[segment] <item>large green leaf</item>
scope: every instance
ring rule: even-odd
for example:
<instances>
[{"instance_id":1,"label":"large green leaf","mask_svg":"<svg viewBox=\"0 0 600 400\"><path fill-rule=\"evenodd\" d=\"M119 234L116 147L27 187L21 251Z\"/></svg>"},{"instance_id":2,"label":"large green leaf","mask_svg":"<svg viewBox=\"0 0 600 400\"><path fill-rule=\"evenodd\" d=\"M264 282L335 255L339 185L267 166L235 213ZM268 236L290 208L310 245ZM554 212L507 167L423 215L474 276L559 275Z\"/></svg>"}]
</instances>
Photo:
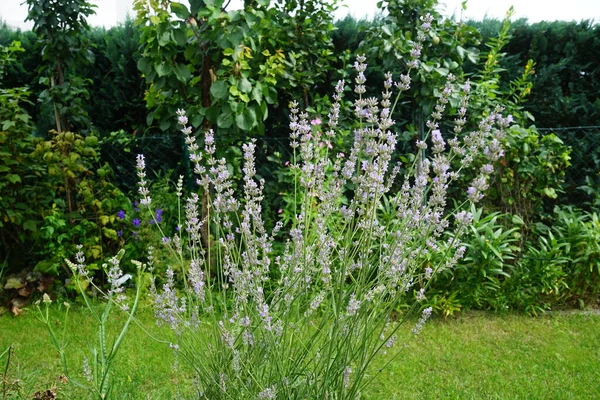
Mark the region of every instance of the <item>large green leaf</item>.
<instances>
[{"instance_id":1,"label":"large green leaf","mask_svg":"<svg viewBox=\"0 0 600 400\"><path fill-rule=\"evenodd\" d=\"M190 12L185 5L182 4L177 2L172 2L171 5L171 10L177 17L182 19L186 19L190 17Z\"/></svg>"},{"instance_id":2,"label":"large green leaf","mask_svg":"<svg viewBox=\"0 0 600 400\"><path fill-rule=\"evenodd\" d=\"M221 113L221 107L217 105L214 105L206 110L206 117L210 122L215 123Z\"/></svg>"},{"instance_id":3,"label":"large green leaf","mask_svg":"<svg viewBox=\"0 0 600 400\"><path fill-rule=\"evenodd\" d=\"M159 124L159 128L163 131L164 131L168 130L171 126L171 122L169 119L165 118L161 120Z\"/></svg>"},{"instance_id":4,"label":"large green leaf","mask_svg":"<svg viewBox=\"0 0 600 400\"><path fill-rule=\"evenodd\" d=\"M231 127L233 123L233 117L231 113L221 113L217 119L217 125L221 128L226 129Z\"/></svg>"},{"instance_id":5,"label":"large green leaf","mask_svg":"<svg viewBox=\"0 0 600 400\"><path fill-rule=\"evenodd\" d=\"M162 33L158 38L158 42L161 47L167 46L171 41L172 38L170 32L167 31L167 32Z\"/></svg>"},{"instance_id":6,"label":"large green leaf","mask_svg":"<svg viewBox=\"0 0 600 400\"><path fill-rule=\"evenodd\" d=\"M225 82L221 80L218 80L212 84L211 87L210 91L213 96L217 99L222 99L228 96L228 90L227 86Z\"/></svg>"},{"instance_id":7,"label":"large green leaf","mask_svg":"<svg viewBox=\"0 0 600 400\"><path fill-rule=\"evenodd\" d=\"M239 89L244 93L248 93L252 91L252 85L248 79L244 77L243 77L240 82Z\"/></svg>"},{"instance_id":8,"label":"large green leaf","mask_svg":"<svg viewBox=\"0 0 600 400\"><path fill-rule=\"evenodd\" d=\"M185 65L181 64L177 64L177 65L174 70L176 76L179 81L185 84L191 79L191 74L189 70Z\"/></svg>"},{"instance_id":9,"label":"large green leaf","mask_svg":"<svg viewBox=\"0 0 600 400\"><path fill-rule=\"evenodd\" d=\"M204 5L204 1L202 0L191 0L189 1L190 5L190 11L192 15L195 15Z\"/></svg>"},{"instance_id":10,"label":"large green leaf","mask_svg":"<svg viewBox=\"0 0 600 400\"><path fill-rule=\"evenodd\" d=\"M183 28L176 29L172 31L173 40L180 46L184 46L186 44L187 40L187 34L186 29L182 27Z\"/></svg>"},{"instance_id":11,"label":"large green leaf","mask_svg":"<svg viewBox=\"0 0 600 400\"><path fill-rule=\"evenodd\" d=\"M33 220L27 220L23 225L23 229L28 230L32 232L36 232L37 230L37 222Z\"/></svg>"},{"instance_id":12,"label":"large green leaf","mask_svg":"<svg viewBox=\"0 0 600 400\"><path fill-rule=\"evenodd\" d=\"M160 78L161 77L168 75L172 72L172 67L171 65L164 62L161 63L155 66L155 69Z\"/></svg>"},{"instance_id":13,"label":"large green leaf","mask_svg":"<svg viewBox=\"0 0 600 400\"><path fill-rule=\"evenodd\" d=\"M252 129L256 124L256 115L255 111L251 108L245 108L242 113L236 115L235 121L237 126L244 131L248 131Z\"/></svg>"},{"instance_id":14,"label":"large green leaf","mask_svg":"<svg viewBox=\"0 0 600 400\"><path fill-rule=\"evenodd\" d=\"M14 184L15 183L21 182L21 178L19 175L13 174L8 174L5 179L6 179L12 183Z\"/></svg>"},{"instance_id":15,"label":"large green leaf","mask_svg":"<svg viewBox=\"0 0 600 400\"><path fill-rule=\"evenodd\" d=\"M197 113L198 114L194 114L190 119L190 123L191 123L193 127L198 128L202 123L204 119L204 115Z\"/></svg>"}]
</instances>

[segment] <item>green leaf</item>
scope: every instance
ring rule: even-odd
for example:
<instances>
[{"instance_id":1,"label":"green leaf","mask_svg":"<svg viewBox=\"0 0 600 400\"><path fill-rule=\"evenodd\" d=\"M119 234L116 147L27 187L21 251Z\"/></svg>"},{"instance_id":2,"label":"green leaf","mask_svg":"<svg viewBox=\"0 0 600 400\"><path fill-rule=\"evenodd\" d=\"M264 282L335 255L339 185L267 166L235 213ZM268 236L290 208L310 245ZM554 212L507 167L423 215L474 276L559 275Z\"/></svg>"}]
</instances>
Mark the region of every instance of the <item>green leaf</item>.
<instances>
[{"instance_id":1,"label":"green leaf","mask_svg":"<svg viewBox=\"0 0 600 400\"><path fill-rule=\"evenodd\" d=\"M55 262L52 260L45 260L38 262L34 268L35 271L39 271L43 274L49 274L56 275L58 274L59 264Z\"/></svg>"},{"instance_id":2,"label":"green leaf","mask_svg":"<svg viewBox=\"0 0 600 400\"><path fill-rule=\"evenodd\" d=\"M221 128L226 129L231 127L233 123L233 117L231 113L221 113L217 119L217 125Z\"/></svg>"},{"instance_id":3,"label":"green leaf","mask_svg":"<svg viewBox=\"0 0 600 400\"><path fill-rule=\"evenodd\" d=\"M189 1L190 5L190 12L193 16L194 15L204 6L204 1L202 0L191 0Z\"/></svg>"},{"instance_id":4,"label":"green leaf","mask_svg":"<svg viewBox=\"0 0 600 400\"><path fill-rule=\"evenodd\" d=\"M248 27L252 29L259 21L260 23L260 18L259 18L255 15L251 13L245 13L245 17Z\"/></svg>"},{"instance_id":5,"label":"green leaf","mask_svg":"<svg viewBox=\"0 0 600 400\"><path fill-rule=\"evenodd\" d=\"M147 125L150 126L151 126L154 120L154 112L150 112L147 116L146 121Z\"/></svg>"},{"instance_id":6,"label":"green leaf","mask_svg":"<svg viewBox=\"0 0 600 400\"><path fill-rule=\"evenodd\" d=\"M268 117L268 108L267 103L261 101L260 106L262 114L262 121L264 122Z\"/></svg>"},{"instance_id":7,"label":"green leaf","mask_svg":"<svg viewBox=\"0 0 600 400\"><path fill-rule=\"evenodd\" d=\"M155 69L160 78L161 77L168 75L172 72L172 66L164 62L161 63L155 66Z\"/></svg>"},{"instance_id":8,"label":"green leaf","mask_svg":"<svg viewBox=\"0 0 600 400\"><path fill-rule=\"evenodd\" d=\"M257 86L255 86L252 91L252 99L256 101L256 102L260 104L262 101L263 95L259 87Z\"/></svg>"},{"instance_id":9,"label":"green leaf","mask_svg":"<svg viewBox=\"0 0 600 400\"><path fill-rule=\"evenodd\" d=\"M550 198L555 199L557 198L557 194L554 188L544 188L543 191L546 196Z\"/></svg>"},{"instance_id":10,"label":"green leaf","mask_svg":"<svg viewBox=\"0 0 600 400\"><path fill-rule=\"evenodd\" d=\"M436 72L442 76L447 76L449 72L450 71L446 68L440 67L434 69Z\"/></svg>"},{"instance_id":11,"label":"green leaf","mask_svg":"<svg viewBox=\"0 0 600 400\"><path fill-rule=\"evenodd\" d=\"M467 57L473 64L477 64L480 51L476 48L469 48L467 52Z\"/></svg>"},{"instance_id":12,"label":"green leaf","mask_svg":"<svg viewBox=\"0 0 600 400\"><path fill-rule=\"evenodd\" d=\"M102 230L104 236L115 241L118 240L117 232L113 229L108 229L110 228L103 227Z\"/></svg>"},{"instance_id":13,"label":"green leaf","mask_svg":"<svg viewBox=\"0 0 600 400\"><path fill-rule=\"evenodd\" d=\"M275 88L271 86L269 86L263 85L263 94L268 104L275 104L277 101L277 92ZM265 87L266 89L266 94L265 91Z\"/></svg>"},{"instance_id":14,"label":"green leaf","mask_svg":"<svg viewBox=\"0 0 600 400\"><path fill-rule=\"evenodd\" d=\"M185 65L181 64L177 64L174 71L176 76L179 81L185 84L191 79L191 74L189 70Z\"/></svg>"},{"instance_id":15,"label":"green leaf","mask_svg":"<svg viewBox=\"0 0 600 400\"><path fill-rule=\"evenodd\" d=\"M229 89L229 93L233 96L239 96L240 94L240 92L237 86L230 86Z\"/></svg>"},{"instance_id":16,"label":"green leaf","mask_svg":"<svg viewBox=\"0 0 600 400\"><path fill-rule=\"evenodd\" d=\"M172 31L172 36L174 41L180 46L184 46L187 42L187 33L185 29L184 28L180 28Z\"/></svg>"},{"instance_id":17,"label":"green leaf","mask_svg":"<svg viewBox=\"0 0 600 400\"><path fill-rule=\"evenodd\" d=\"M2 130L5 131L6 131L11 128L15 126L16 126L16 122L11 120L7 120L3 122L2 126Z\"/></svg>"},{"instance_id":18,"label":"green leaf","mask_svg":"<svg viewBox=\"0 0 600 400\"><path fill-rule=\"evenodd\" d=\"M256 115L255 111L251 108L245 108L242 113L236 115L235 121L237 126L244 131L248 131L252 129L256 124Z\"/></svg>"},{"instance_id":19,"label":"green leaf","mask_svg":"<svg viewBox=\"0 0 600 400\"><path fill-rule=\"evenodd\" d=\"M6 177L7 180L14 184L14 183L21 182L21 178L19 175L13 174L8 174Z\"/></svg>"},{"instance_id":20,"label":"green leaf","mask_svg":"<svg viewBox=\"0 0 600 400\"><path fill-rule=\"evenodd\" d=\"M158 42L161 47L163 47L170 43L171 41L171 33L167 31L161 34L158 39Z\"/></svg>"},{"instance_id":21,"label":"green leaf","mask_svg":"<svg viewBox=\"0 0 600 400\"><path fill-rule=\"evenodd\" d=\"M248 93L252 91L252 85L248 79L244 77L240 80L239 89L244 93Z\"/></svg>"},{"instance_id":22,"label":"green leaf","mask_svg":"<svg viewBox=\"0 0 600 400\"><path fill-rule=\"evenodd\" d=\"M164 131L168 130L171 126L171 122L170 120L165 118L161 122L160 120L159 128L163 131Z\"/></svg>"},{"instance_id":23,"label":"green leaf","mask_svg":"<svg viewBox=\"0 0 600 400\"><path fill-rule=\"evenodd\" d=\"M211 95L217 99L222 99L228 96L228 90L227 86L225 82L221 80L218 80L212 84L210 89Z\"/></svg>"},{"instance_id":24,"label":"green leaf","mask_svg":"<svg viewBox=\"0 0 600 400\"><path fill-rule=\"evenodd\" d=\"M206 117L210 122L215 123L221 113L221 107L216 105L214 105L206 110Z\"/></svg>"},{"instance_id":25,"label":"green leaf","mask_svg":"<svg viewBox=\"0 0 600 400\"><path fill-rule=\"evenodd\" d=\"M171 5L171 12L175 14L178 18L185 19L189 18L190 14L190 13L186 7L182 4L177 2L172 2Z\"/></svg>"},{"instance_id":26,"label":"green leaf","mask_svg":"<svg viewBox=\"0 0 600 400\"><path fill-rule=\"evenodd\" d=\"M190 118L190 122L192 125L192 126L196 128L200 126L202 123L204 119L204 117L202 114L198 113L197 113Z\"/></svg>"},{"instance_id":27,"label":"green leaf","mask_svg":"<svg viewBox=\"0 0 600 400\"><path fill-rule=\"evenodd\" d=\"M84 57L89 64L94 64L95 60L95 56L93 52L91 50L87 49L84 54Z\"/></svg>"},{"instance_id":28,"label":"green leaf","mask_svg":"<svg viewBox=\"0 0 600 400\"><path fill-rule=\"evenodd\" d=\"M37 230L37 225L36 221L32 220L27 220L23 225L23 229L28 230L32 232L36 232Z\"/></svg>"}]
</instances>

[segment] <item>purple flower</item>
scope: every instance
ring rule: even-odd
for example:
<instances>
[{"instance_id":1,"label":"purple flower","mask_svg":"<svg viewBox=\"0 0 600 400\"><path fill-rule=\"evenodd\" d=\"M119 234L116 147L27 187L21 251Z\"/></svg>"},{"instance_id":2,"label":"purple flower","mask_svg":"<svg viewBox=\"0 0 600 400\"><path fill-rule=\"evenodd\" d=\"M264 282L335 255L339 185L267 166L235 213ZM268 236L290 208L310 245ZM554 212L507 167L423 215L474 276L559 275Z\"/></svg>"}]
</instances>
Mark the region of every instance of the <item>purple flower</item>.
<instances>
[{"instance_id":1,"label":"purple flower","mask_svg":"<svg viewBox=\"0 0 600 400\"><path fill-rule=\"evenodd\" d=\"M138 202L133 202L133 207L135 211L136 211L140 210L138 208Z\"/></svg>"},{"instance_id":2,"label":"purple flower","mask_svg":"<svg viewBox=\"0 0 600 400\"><path fill-rule=\"evenodd\" d=\"M156 212L156 222L160 223L161 221L162 223L162 216L163 210L161 209L157 209Z\"/></svg>"},{"instance_id":3,"label":"purple flower","mask_svg":"<svg viewBox=\"0 0 600 400\"><path fill-rule=\"evenodd\" d=\"M120 220L123 220L125 217L125 211L123 210L119 210L121 211L118 211L117 215Z\"/></svg>"},{"instance_id":4,"label":"purple flower","mask_svg":"<svg viewBox=\"0 0 600 400\"><path fill-rule=\"evenodd\" d=\"M122 230L118 230L117 232L117 236L120 237L123 235L123 231Z\"/></svg>"},{"instance_id":5,"label":"purple flower","mask_svg":"<svg viewBox=\"0 0 600 400\"><path fill-rule=\"evenodd\" d=\"M133 219L132 223L134 227L139 227L141 223L140 219L136 218L134 219Z\"/></svg>"}]
</instances>

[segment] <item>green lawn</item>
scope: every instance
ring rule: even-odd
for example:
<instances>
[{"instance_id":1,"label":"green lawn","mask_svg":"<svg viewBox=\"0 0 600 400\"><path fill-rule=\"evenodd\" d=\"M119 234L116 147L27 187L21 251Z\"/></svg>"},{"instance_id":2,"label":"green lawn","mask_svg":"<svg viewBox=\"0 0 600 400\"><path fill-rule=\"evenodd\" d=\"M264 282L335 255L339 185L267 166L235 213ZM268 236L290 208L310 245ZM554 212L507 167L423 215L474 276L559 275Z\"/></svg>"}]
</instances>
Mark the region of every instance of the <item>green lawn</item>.
<instances>
[{"instance_id":1,"label":"green lawn","mask_svg":"<svg viewBox=\"0 0 600 400\"><path fill-rule=\"evenodd\" d=\"M520 315L496 315L481 313L470 313L451 320L432 320L419 336L403 343L399 340L396 349L401 352L374 380L364 397L372 399L598 399L600 391L600 315L555 315L534 318ZM191 382L182 361L174 371L177 362L168 346L151 341L138 327L133 327L121 350L115 380L118 384L116 398L133 399L159 399L186 398ZM0 317L0 355L10 344L14 345L14 354L8 373L11 382L18 378L29 400L33 392L53 386L60 387L60 398L82 398L83 394L71 385L58 383L56 379L61 373L56 353L50 344L46 329L35 317L32 311L17 319L7 315ZM81 370L84 351L94 344L95 332L92 319L82 311L73 308L69 324L70 347L69 356L74 370ZM151 313L143 312L140 319L151 325ZM0 381L6 365L6 355L0 363ZM387 355L378 361L377 368L383 365L392 355Z\"/></svg>"}]
</instances>

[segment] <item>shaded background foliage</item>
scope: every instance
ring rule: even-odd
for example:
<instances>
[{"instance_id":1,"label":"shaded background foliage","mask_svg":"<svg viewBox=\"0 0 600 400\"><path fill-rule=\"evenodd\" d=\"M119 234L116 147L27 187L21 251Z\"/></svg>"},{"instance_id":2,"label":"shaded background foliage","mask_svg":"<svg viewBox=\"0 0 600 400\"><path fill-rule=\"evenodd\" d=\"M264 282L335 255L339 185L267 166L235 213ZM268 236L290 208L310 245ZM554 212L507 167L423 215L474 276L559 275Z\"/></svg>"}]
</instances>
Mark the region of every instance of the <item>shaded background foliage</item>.
<instances>
[{"instance_id":1,"label":"shaded background foliage","mask_svg":"<svg viewBox=\"0 0 600 400\"><path fill-rule=\"evenodd\" d=\"M502 84L508 86L511 77L517 77L529 59L535 60L534 88L524 106L533 115L537 128L549 128L599 125L600 118L600 26L589 21L579 22L554 21L531 24L521 19L512 23L511 36L504 49L506 55L502 63L504 70ZM88 34L96 60L93 68L86 68L84 77L92 80L89 110L93 115L92 121L101 131L106 132L139 126L145 128L145 109L140 94L144 94L145 86L136 65L140 57L139 34L132 21L126 21L122 25L108 29L92 28ZM34 34L28 31L11 30L4 24L0 29L0 45L7 46L14 40L18 40L26 51L8 69L3 79L3 87L19 87L27 85L35 92L40 87L34 78L41 58ZM340 69L339 59L349 60L349 56L341 56L347 52L354 53L366 38L369 30L382 24L383 19L359 20L347 17L334 23L335 28L330 34L332 56L330 65L320 63L319 68ZM499 31L502 22L497 20L467 21L480 33L479 50L485 50L485 43ZM374 57L369 60L371 74L385 70L384 60ZM320 96L328 92L321 86L330 84L334 78L326 76L315 84ZM39 121L36 110L30 113L34 121ZM110 125L106 121L116 121L118 126Z\"/></svg>"}]
</instances>

